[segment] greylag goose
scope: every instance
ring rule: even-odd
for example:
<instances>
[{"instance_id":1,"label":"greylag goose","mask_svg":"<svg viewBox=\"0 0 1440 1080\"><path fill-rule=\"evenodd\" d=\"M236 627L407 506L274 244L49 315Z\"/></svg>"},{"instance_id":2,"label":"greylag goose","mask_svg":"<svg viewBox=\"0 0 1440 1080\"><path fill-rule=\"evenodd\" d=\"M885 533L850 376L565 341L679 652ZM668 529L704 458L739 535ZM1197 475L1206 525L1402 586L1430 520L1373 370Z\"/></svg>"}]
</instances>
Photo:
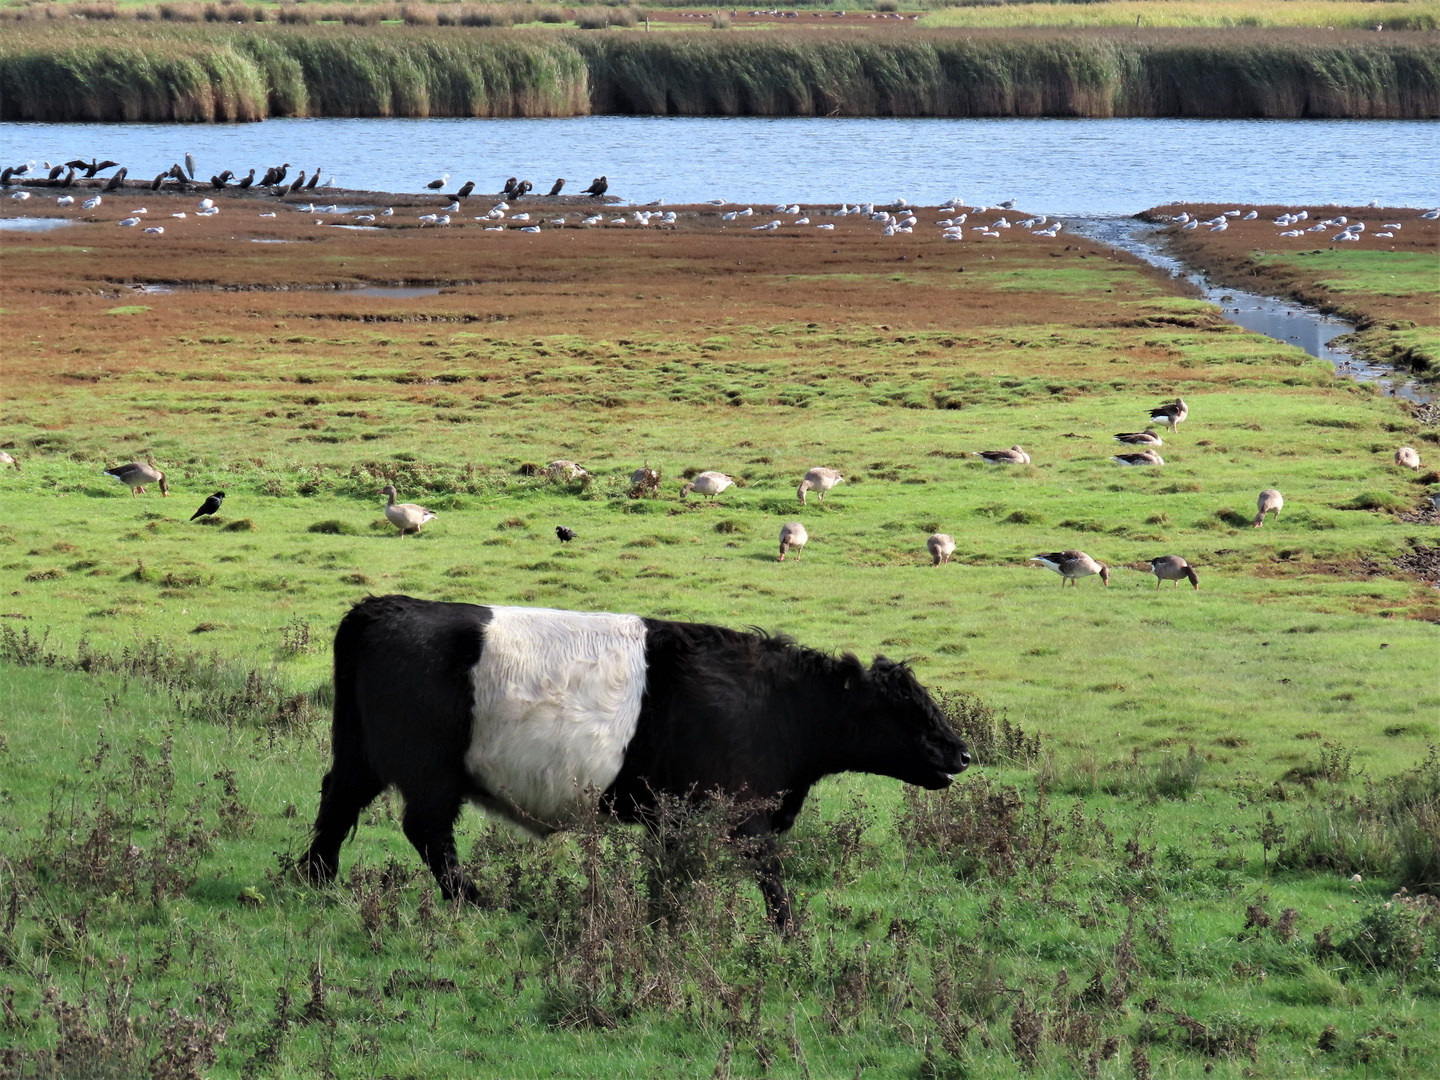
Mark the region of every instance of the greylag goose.
<instances>
[{"instance_id":1,"label":"greylag goose","mask_svg":"<svg viewBox=\"0 0 1440 1080\"><path fill-rule=\"evenodd\" d=\"M556 483L587 479L589 474L581 465L569 460L562 459L550 462L547 468L547 473L550 479Z\"/></svg>"},{"instance_id":2,"label":"greylag goose","mask_svg":"<svg viewBox=\"0 0 1440 1080\"><path fill-rule=\"evenodd\" d=\"M1411 447L1406 446L1397 449L1395 455L1395 465L1417 470L1421 467L1421 459L1418 451Z\"/></svg>"},{"instance_id":3,"label":"greylag goose","mask_svg":"<svg viewBox=\"0 0 1440 1080\"><path fill-rule=\"evenodd\" d=\"M939 566L948 562L956 547L956 542L950 534L937 533L930 536L927 540L927 548L933 559L933 566Z\"/></svg>"},{"instance_id":4,"label":"greylag goose","mask_svg":"<svg viewBox=\"0 0 1440 1080\"><path fill-rule=\"evenodd\" d=\"M631 497L639 497L647 495L651 497L657 496L662 477L662 470L653 469L649 466L647 461L643 467L633 472L630 480L631 486Z\"/></svg>"},{"instance_id":5,"label":"greylag goose","mask_svg":"<svg viewBox=\"0 0 1440 1080\"><path fill-rule=\"evenodd\" d=\"M225 497L225 491L216 491L204 501L190 519L192 521L205 516L212 516L220 510Z\"/></svg>"},{"instance_id":6,"label":"greylag goose","mask_svg":"<svg viewBox=\"0 0 1440 1080\"><path fill-rule=\"evenodd\" d=\"M1252 527L1262 527L1267 514L1273 512L1275 522L1278 522L1279 513L1284 504L1283 495L1276 489L1270 488L1262 491L1257 498L1257 506L1258 512Z\"/></svg>"},{"instance_id":7,"label":"greylag goose","mask_svg":"<svg viewBox=\"0 0 1440 1080\"><path fill-rule=\"evenodd\" d=\"M1147 428L1144 432L1124 433L1119 433L1114 436L1115 441L1130 445L1153 447L1163 446L1163 440L1151 429Z\"/></svg>"},{"instance_id":8,"label":"greylag goose","mask_svg":"<svg viewBox=\"0 0 1440 1080\"><path fill-rule=\"evenodd\" d=\"M1157 576L1157 590L1165 579L1175 582L1176 590L1180 579L1188 578L1194 589L1198 591L1198 577L1194 569L1182 556L1167 555L1149 561L1151 571Z\"/></svg>"},{"instance_id":9,"label":"greylag goose","mask_svg":"<svg viewBox=\"0 0 1440 1080\"><path fill-rule=\"evenodd\" d=\"M17 459L9 453L0 449L0 465L12 465L17 471L21 468Z\"/></svg>"},{"instance_id":10,"label":"greylag goose","mask_svg":"<svg viewBox=\"0 0 1440 1080\"><path fill-rule=\"evenodd\" d=\"M424 524L435 519L437 515L423 506L411 503L396 503L397 490L393 485L387 485L378 492L389 497L384 511L386 518L399 529L402 539L406 532L413 529L418 534Z\"/></svg>"},{"instance_id":11,"label":"greylag goose","mask_svg":"<svg viewBox=\"0 0 1440 1080\"><path fill-rule=\"evenodd\" d=\"M698 474L691 480L686 482L681 489L680 496L682 500L692 491L711 497L718 495L734 484L734 480L725 474L715 471L705 471Z\"/></svg>"},{"instance_id":12,"label":"greylag goose","mask_svg":"<svg viewBox=\"0 0 1440 1080\"><path fill-rule=\"evenodd\" d=\"M784 561L786 555L789 550L793 549L798 559L802 555L804 546L808 541L808 534L804 525L799 522L792 522L784 525L780 531L779 544L780 552L779 561Z\"/></svg>"},{"instance_id":13,"label":"greylag goose","mask_svg":"<svg viewBox=\"0 0 1440 1080\"><path fill-rule=\"evenodd\" d=\"M983 451L978 453L979 457L992 464L1030 464L1031 458L1018 444L1007 450Z\"/></svg>"},{"instance_id":14,"label":"greylag goose","mask_svg":"<svg viewBox=\"0 0 1440 1080\"><path fill-rule=\"evenodd\" d=\"M104 471L104 475L110 476L131 489L133 496L139 493L144 493L146 485L158 483L163 497L168 495L168 483L165 473L152 464L131 462Z\"/></svg>"},{"instance_id":15,"label":"greylag goose","mask_svg":"<svg viewBox=\"0 0 1440 1080\"><path fill-rule=\"evenodd\" d=\"M814 467L807 471L797 490L797 495L802 506L807 504L807 492L811 490L817 491L817 498L822 501L827 492L845 480L837 470L825 467Z\"/></svg>"},{"instance_id":16,"label":"greylag goose","mask_svg":"<svg viewBox=\"0 0 1440 1080\"><path fill-rule=\"evenodd\" d=\"M1171 403L1163 403L1151 410L1150 417L1152 423L1165 423L1173 433L1179 423L1184 421L1188 415L1188 408L1182 399L1178 397Z\"/></svg>"},{"instance_id":17,"label":"greylag goose","mask_svg":"<svg viewBox=\"0 0 1440 1080\"><path fill-rule=\"evenodd\" d=\"M1162 457L1153 448L1142 452L1123 454L1113 456L1113 460L1123 465L1130 466L1163 466L1164 462Z\"/></svg>"},{"instance_id":18,"label":"greylag goose","mask_svg":"<svg viewBox=\"0 0 1440 1080\"><path fill-rule=\"evenodd\" d=\"M1067 581L1078 586L1078 578L1099 574L1104 585L1108 586L1110 574L1108 566L1095 560L1083 552L1076 550L1065 551L1038 555L1030 559L1061 575L1063 588Z\"/></svg>"}]
</instances>

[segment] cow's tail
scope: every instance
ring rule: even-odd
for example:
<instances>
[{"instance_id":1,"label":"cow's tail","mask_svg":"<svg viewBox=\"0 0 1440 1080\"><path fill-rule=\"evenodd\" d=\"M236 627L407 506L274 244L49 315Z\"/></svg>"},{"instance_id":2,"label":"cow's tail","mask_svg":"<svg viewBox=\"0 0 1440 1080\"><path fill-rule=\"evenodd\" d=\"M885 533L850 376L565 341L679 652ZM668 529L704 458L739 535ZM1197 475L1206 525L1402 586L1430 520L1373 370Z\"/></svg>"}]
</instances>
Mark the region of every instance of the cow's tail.
<instances>
[{"instance_id":1,"label":"cow's tail","mask_svg":"<svg viewBox=\"0 0 1440 1080\"><path fill-rule=\"evenodd\" d=\"M340 846L358 823L359 812L383 789L383 781L375 774L367 755L356 677L365 652L365 631L372 618L365 601L355 607L341 620L334 643L334 697L331 746L333 764L321 783L321 795L310 848L298 865L303 876L318 882L332 880L337 869Z\"/></svg>"}]
</instances>

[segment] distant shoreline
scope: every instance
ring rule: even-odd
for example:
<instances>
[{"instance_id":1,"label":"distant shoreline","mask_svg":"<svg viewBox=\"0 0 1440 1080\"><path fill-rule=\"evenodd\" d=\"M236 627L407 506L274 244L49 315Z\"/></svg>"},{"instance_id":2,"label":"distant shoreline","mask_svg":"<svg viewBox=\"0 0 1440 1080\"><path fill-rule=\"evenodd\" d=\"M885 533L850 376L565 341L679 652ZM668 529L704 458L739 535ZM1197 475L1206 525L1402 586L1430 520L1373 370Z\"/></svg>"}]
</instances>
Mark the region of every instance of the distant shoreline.
<instances>
[{"instance_id":1,"label":"distant shoreline","mask_svg":"<svg viewBox=\"0 0 1440 1080\"><path fill-rule=\"evenodd\" d=\"M904 33L820 31L733 35L698 32L584 34L576 31L340 26L201 26L130 22L93 26L77 20L76 25L19 23L0 37L0 120L59 122L244 122L276 117L559 117L596 115L916 117L1440 119L1440 33L1263 28L1205 29L908 29Z\"/></svg>"}]
</instances>

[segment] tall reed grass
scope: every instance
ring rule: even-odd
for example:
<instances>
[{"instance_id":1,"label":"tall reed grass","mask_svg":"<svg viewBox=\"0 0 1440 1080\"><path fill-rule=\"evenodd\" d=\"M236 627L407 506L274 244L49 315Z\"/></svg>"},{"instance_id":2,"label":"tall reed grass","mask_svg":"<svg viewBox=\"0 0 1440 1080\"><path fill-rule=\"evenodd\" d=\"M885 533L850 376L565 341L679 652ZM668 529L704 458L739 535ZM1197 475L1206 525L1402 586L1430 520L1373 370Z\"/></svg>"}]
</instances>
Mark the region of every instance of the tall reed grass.
<instances>
[{"instance_id":1,"label":"tall reed grass","mask_svg":"<svg viewBox=\"0 0 1440 1080\"><path fill-rule=\"evenodd\" d=\"M1394 2L1358 2L1354 0L1114 0L1023 3L1004 3L997 0L961 0L923 18L925 26L1001 27L1044 26L1092 27L1296 27L1370 30L1379 25L1389 30L1433 30L1440 26L1440 4L1432 0L1401 0Z\"/></svg>"},{"instance_id":2,"label":"tall reed grass","mask_svg":"<svg viewBox=\"0 0 1440 1080\"><path fill-rule=\"evenodd\" d=\"M707 33L628 34L408 27L238 25L76 20L20 23L0 38L0 116L8 120L253 121L269 116L546 116L594 113L699 115L1363 117L1430 118L1440 116L1440 43L1430 35L1312 33L1303 31L909 31L893 33L803 32L732 35ZM618 9L607 17L623 21L634 9Z\"/></svg>"}]
</instances>

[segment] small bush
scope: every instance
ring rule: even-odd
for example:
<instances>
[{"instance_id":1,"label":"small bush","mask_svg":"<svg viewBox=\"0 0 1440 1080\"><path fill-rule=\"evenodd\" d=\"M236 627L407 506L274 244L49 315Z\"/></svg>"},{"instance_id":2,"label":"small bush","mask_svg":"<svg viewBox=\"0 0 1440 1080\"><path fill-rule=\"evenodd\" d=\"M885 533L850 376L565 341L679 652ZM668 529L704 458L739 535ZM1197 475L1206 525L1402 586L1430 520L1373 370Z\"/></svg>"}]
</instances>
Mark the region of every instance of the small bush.
<instances>
[{"instance_id":1,"label":"small bush","mask_svg":"<svg viewBox=\"0 0 1440 1080\"><path fill-rule=\"evenodd\" d=\"M314 16L306 9L294 4L282 6L276 18L279 23L287 25L308 25L314 22Z\"/></svg>"},{"instance_id":2,"label":"small bush","mask_svg":"<svg viewBox=\"0 0 1440 1080\"><path fill-rule=\"evenodd\" d=\"M899 11L899 5L898 0L876 0L875 5L876 12L891 13L895 13Z\"/></svg>"}]
</instances>

